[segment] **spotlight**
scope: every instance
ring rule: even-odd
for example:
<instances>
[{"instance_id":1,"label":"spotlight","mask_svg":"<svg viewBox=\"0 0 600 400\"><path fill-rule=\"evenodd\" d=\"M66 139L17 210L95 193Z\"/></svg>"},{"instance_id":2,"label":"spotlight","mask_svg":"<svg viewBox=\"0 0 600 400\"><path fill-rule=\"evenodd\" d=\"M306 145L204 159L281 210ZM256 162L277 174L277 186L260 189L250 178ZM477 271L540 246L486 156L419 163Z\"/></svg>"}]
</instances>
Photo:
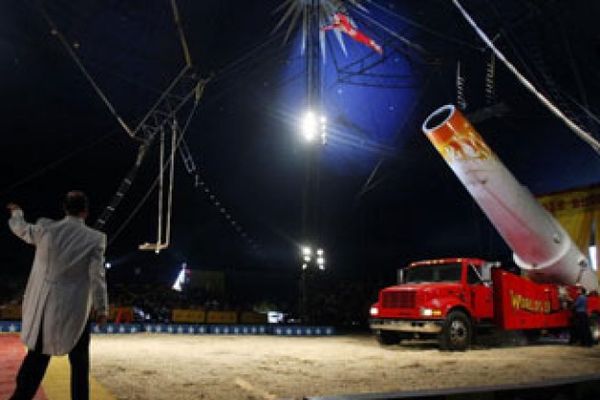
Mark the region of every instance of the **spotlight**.
<instances>
[{"instance_id":1,"label":"spotlight","mask_svg":"<svg viewBox=\"0 0 600 400\"><path fill-rule=\"evenodd\" d=\"M302 134L307 142L312 142L318 134L319 126L317 118L312 111L307 111L304 115L301 122L301 130Z\"/></svg>"},{"instance_id":2,"label":"spotlight","mask_svg":"<svg viewBox=\"0 0 600 400\"><path fill-rule=\"evenodd\" d=\"M323 270L325 266L325 258L320 256L321 257L318 257L316 261L317 261L317 266L318 264L319 269Z\"/></svg>"},{"instance_id":3,"label":"spotlight","mask_svg":"<svg viewBox=\"0 0 600 400\"><path fill-rule=\"evenodd\" d=\"M112 266L113 265L109 262L105 262L104 266L106 269L110 269Z\"/></svg>"},{"instance_id":4,"label":"spotlight","mask_svg":"<svg viewBox=\"0 0 600 400\"><path fill-rule=\"evenodd\" d=\"M320 121L320 130L321 142L322 144L326 144L327 140L327 120L325 116L321 116Z\"/></svg>"},{"instance_id":5,"label":"spotlight","mask_svg":"<svg viewBox=\"0 0 600 400\"><path fill-rule=\"evenodd\" d=\"M307 142L312 142L319 136L322 144L326 144L327 120L325 116L324 116L309 110L304 115L301 121L301 132L303 136Z\"/></svg>"}]
</instances>

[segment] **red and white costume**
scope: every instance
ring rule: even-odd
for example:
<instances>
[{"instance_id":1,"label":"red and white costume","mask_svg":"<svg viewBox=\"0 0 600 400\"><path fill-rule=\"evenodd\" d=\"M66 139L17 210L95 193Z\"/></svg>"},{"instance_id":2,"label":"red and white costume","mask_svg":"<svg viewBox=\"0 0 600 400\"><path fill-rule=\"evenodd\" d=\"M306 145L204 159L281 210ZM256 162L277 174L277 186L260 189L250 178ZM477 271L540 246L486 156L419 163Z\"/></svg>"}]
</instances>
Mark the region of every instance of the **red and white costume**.
<instances>
[{"instance_id":1,"label":"red and white costume","mask_svg":"<svg viewBox=\"0 0 600 400\"><path fill-rule=\"evenodd\" d=\"M367 46L378 53L383 55L383 50L381 46L375 42L375 41L359 30L357 28L353 23L348 16L342 13L336 13L333 17L333 24L320 28L325 31L330 30L338 30L344 32L354 40Z\"/></svg>"}]
</instances>

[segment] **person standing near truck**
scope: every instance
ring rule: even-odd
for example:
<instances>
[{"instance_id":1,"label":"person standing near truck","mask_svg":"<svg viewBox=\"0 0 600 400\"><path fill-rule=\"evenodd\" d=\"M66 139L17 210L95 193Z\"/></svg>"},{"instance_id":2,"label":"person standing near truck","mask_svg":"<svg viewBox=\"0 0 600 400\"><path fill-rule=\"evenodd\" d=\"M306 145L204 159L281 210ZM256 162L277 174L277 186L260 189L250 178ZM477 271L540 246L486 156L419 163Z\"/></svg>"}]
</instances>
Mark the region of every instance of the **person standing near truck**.
<instances>
[{"instance_id":1,"label":"person standing near truck","mask_svg":"<svg viewBox=\"0 0 600 400\"><path fill-rule=\"evenodd\" d=\"M578 294L572 306L574 317L574 327L575 339L572 338L571 343L575 343L579 341L582 346L591 347L593 344L593 340L591 335L589 317L587 311L587 298L586 289L582 286L578 286Z\"/></svg>"}]
</instances>

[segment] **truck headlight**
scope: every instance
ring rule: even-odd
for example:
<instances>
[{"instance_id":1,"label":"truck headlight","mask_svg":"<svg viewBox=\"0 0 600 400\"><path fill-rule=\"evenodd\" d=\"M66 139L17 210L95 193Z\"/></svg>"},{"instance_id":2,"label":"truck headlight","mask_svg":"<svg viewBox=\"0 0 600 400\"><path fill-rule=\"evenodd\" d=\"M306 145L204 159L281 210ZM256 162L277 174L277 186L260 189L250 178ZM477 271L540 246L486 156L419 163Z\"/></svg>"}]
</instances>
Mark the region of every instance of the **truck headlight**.
<instances>
[{"instance_id":1,"label":"truck headlight","mask_svg":"<svg viewBox=\"0 0 600 400\"><path fill-rule=\"evenodd\" d=\"M371 316L375 316L379 314L379 310L378 307L374 306L370 308L370 314Z\"/></svg>"},{"instance_id":2,"label":"truck headlight","mask_svg":"<svg viewBox=\"0 0 600 400\"><path fill-rule=\"evenodd\" d=\"M430 308L421 308L420 311L421 316L431 317L433 314L433 310Z\"/></svg>"},{"instance_id":3,"label":"truck headlight","mask_svg":"<svg viewBox=\"0 0 600 400\"><path fill-rule=\"evenodd\" d=\"M426 317L437 317L442 316L442 311L439 309L425 308L421 308L420 311L420 315Z\"/></svg>"}]
</instances>

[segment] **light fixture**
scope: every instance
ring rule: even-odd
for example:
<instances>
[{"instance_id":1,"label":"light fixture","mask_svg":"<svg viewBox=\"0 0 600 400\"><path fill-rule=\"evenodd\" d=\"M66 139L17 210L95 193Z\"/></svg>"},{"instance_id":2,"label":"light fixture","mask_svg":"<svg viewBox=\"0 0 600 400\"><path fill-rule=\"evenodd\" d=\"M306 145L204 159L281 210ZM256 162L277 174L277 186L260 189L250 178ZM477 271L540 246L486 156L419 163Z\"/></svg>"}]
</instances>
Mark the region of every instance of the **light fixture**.
<instances>
[{"instance_id":1,"label":"light fixture","mask_svg":"<svg viewBox=\"0 0 600 400\"><path fill-rule=\"evenodd\" d=\"M314 252L312 247L307 245L301 246L302 270L313 268L321 270L325 269L326 260L325 257L325 253L323 249L319 247Z\"/></svg>"},{"instance_id":2,"label":"light fixture","mask_svg":"<svg viewBox=\"0 0 600 400\"><path fill-rule=\"evenodd\" d=\"M317 119L315 115L312 111L307 111L302 118L301 123L301 132L304 138L308 142L312 142L318 134L318 123Z\"/></svg>"},{"instance_id":3,"label":"light fixture","mask_svg":"<svg viewBox=\"0 0 600 400\"><path fill-rule=\"evenodd\" d=\"M321 142L322 144L326 144L327 138L327 120L325 116L321 116L320 121L320 130Z\"/></svg>"},{"instance_id":4,"label":"light fixture","mask_svg":"<svg viewBox=\"0 0 600 400\"><path fill-rule=\"evenodd\" d=\"M320 270L324 270L325 268L325 261L324 257L318 257L316 261L317 261L317 265Z\"/></svg>"},{"instance_id":5,"label":"light fixture","mask_svg":"<svg viewBox=\"0 0 600 400\"><path fill-rule=\"evenodd\" d=\"M325 116L319 114L309 110L303 116L301 120L300 125L302 135L307 142L312 142L318 137L320 137L322 145L326 143L327 124L327 120Z\"/></svg>"}]
</instances>

